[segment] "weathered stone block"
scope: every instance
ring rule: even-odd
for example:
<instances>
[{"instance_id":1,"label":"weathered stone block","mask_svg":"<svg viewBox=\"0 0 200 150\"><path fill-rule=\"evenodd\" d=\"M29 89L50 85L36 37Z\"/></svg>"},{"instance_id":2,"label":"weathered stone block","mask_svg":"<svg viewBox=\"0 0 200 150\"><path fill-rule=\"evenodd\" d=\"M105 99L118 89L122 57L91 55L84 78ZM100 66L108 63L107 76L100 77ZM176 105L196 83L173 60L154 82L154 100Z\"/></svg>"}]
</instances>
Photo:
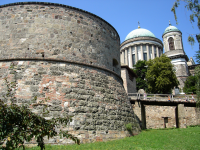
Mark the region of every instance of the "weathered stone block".
<instances>
[{"instance_id":1,"label":"weathered stone block","mask_svg":"<svg viewBox=\"0 0 200 150\"><path fill-rule=\"evenodd\" d=\"M37 92L39 88L39 86L31 86L30 89L31 92Z\"/></svg>"}]
</instances>

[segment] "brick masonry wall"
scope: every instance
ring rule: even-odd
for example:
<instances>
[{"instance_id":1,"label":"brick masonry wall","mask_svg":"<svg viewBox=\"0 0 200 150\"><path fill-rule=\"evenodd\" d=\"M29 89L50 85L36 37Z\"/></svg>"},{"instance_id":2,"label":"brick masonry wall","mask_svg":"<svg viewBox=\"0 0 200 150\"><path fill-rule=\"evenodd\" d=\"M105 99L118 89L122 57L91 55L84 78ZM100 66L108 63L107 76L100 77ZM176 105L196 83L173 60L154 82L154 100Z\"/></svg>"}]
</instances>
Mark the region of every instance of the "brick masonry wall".
<instances>
[{"instance_id":1,"label":"brick masonry wall","mask_svg":"<svg viewBox=\"0 0 200 150\"><path fill-rule=\"evenodd\" d=\"M146 126L148 129L151 128L164 128L164 118L162 117L169 117L168 119L168 123L166 125L167 129L168 128L176 127L175 112L175 106L145 106L146 110Z\"/></svg>"},{"instance_id":2,"label":"brick masonry wall","mask_svg":"<svg viewBox=\"0 0 200 150\"><path fill-rule=\"evenodd\" d=\"M166 123L166 128L171 128L176 127L176 114L175 112L176 106L155 106L145 105L146 115L146 127L147 129L154 128L164 128L164 117L168 117L168 123ZM184 107L185 117L184 122L185 122L187 126L192 125L196 125L200 124L200 108L192 107ZM137 102L133 105L133 109L135 113L135 117L139 120L141 126L141 109Z\"/></svg>"},{"instance_id":3,"label":"brick masonry wall","mask_svg":"<svg viewBox=\"0 0 200 150\"><path fill-rule=\"evenodd\" d=\"M129 123L133 123L133 133L138 134L140 130L139 124L134 117L134 113L123 86L123 82L120 76L120 64L116 64L120 57L119 46L120 42L118 34L112 26L99 17L85 11L75 8L63 5L48 3L32 2L26 3L19 3L3 6L1 6L0 13L0 78L0 95L3 96L6 92L6 87L3 78L7 76L10 82L14 78L13 71L9 69L11 62L13 63L17 72L16 76L18 88L16 94L18 104L28 104L37 95L37 102L44 100L46 98L51 98L47 102L50 113L44 117L47 119L54 117L69 115L73 116L73 120L65 129L77 137L83 142L106 141L106 140L122 138L129 135L125 128L125 124ZM45 142L65 144L70 143L73 141L56 137ZM33 113L41 114L43 106L39 105L32 108ZM115 65L113 65L113 59L115 59Z\"/></svg>"}]
</instances>

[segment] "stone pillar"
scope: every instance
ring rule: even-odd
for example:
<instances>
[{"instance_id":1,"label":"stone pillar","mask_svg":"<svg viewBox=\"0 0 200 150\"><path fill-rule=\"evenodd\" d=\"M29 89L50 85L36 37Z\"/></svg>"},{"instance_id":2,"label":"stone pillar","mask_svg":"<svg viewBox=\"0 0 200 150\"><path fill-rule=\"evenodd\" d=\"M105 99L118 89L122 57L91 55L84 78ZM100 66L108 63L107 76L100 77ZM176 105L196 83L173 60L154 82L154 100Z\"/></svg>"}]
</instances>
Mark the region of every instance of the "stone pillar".
<instances>
[{"instance_id":1,"label":"stone pillar","mask_svg":"<svg viewBox=\"0 0 200 150\"><path fill-rule=\"evenodd\" d=\"M129 50L130 53L129 58L130 61L129 66L130 68L134 68L133 67L132 54L131 46L130 45Z\"/></svg>"},{"instance_id":2,"label":"stone pillar","mask_svg":"<svg viewBox=\"0 0 200 150\"><path fill-rule=\"evenodd\" d=\"M157 45L156 49L157 57L161 57L159 55L159 50Z\"/></svg>"},{"instance_id":3,"label":"stone pillar","mask_svg":"<svg viewBox=\"0 0 200 150\"><path fill-rule=\"evenodd\" d=\"M200 108L195 107L197 108L195 108L196 116L196 125L200 124Z\"/></svg>"},{"instance_id":4,"label":"stone pillar","mask_svg":"<svg viewBox=\"0 0 200 150\"><path fill-rule=\"evenodd\" d=\"M124 57L125 53L124 50L122 50L122 57L121 61L124 65L125 63Z\"/></svg>"},{"instance_id":5,"label":"stone pillar","mask_svg":"<svg viewBox=\"0 0 200 150\"><path fill-rule=\"evenodd\" d=\"M149 56L149 45L147 43L146 47L147 51L147 61L148 61L150 57Z\"/></svg>"},{"instance_id":6,"label":"stone pillar","mask_svg":"<svg viewBox=\"0 0 200 150\"><path fill-rule=\"evenodd\" d=\"M138 59L137 46L136 44L135 49L135 65L137 63Z\"/></svg>"},{"instance_id":7,"label":"stone pillar","mask_svg":"<svg viewBox=\"0 0 200 150\"><path fill-rule=\"evenodd\" d=\"M178 104L177 107L177 115L175 116L179 117L177 119L178 123L176 124L178 124L178 128L186 128L186 124L185 113L184 104Z\"/></svg>"},{"instance_id":8,"label":"stone pillar","mask_svg":"<svg viewBox=\"0 0 200 150\"><path fill-rule=\"evenodd\" d=\"M142 125L142 129L146 129L146 113L144 104L141 103L141 117Z\"/></svg>"},{"instance_id":9,"label":"stone pillar","mask_svg":"<svg viewBox=\"0 0 200 150\"><path fill-rule=\"evenodd\" d=\"M152 56L153 54L152 59L156 58L155 57L154 48L154 45L152 45Z\"/></svg>"},{"instance_id":10,"label":"stone pillar","mask_svg":"<svg viewBox=\"0 0 200 150\"><path fill-rule=\"evenodd\" d=\"M143 48L141 44L140 48L141 46L141 60L144 60L143 53Z\"/></svg>"},{"instance_id":11,"label":"stone pillar","mask_svg":"<svg viewBox=\"0 0 200 150\"><path fill-rule=\"evenodd\" d=\"M129 50L125 49L125 64L128 65L128 51Z\"/></svg>"}]
</instances>

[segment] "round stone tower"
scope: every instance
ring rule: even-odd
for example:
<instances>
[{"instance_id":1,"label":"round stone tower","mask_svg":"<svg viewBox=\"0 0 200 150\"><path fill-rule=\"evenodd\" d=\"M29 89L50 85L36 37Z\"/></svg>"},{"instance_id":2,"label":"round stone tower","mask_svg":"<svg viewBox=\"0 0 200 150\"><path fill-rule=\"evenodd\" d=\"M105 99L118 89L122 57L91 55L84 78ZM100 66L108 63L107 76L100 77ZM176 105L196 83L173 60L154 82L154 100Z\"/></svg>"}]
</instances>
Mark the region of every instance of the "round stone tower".
<instances>
[{"instance_id":1,"label":"round stone tower","mask_svg":"<svg viewBox=\"0 0 200 150\"><path fill-rule=\"evenodd\" d=\"M123 82L120 76L120 41L119 36L115 29L106 21L95 15L80 9L60 4L37 2L21 2L0 6L0 67L0 76L3 77L13 78L12 70L8 69L12 62L17 72L16 80L18 87L15 95L17 99L16 103L20 104L29 103L36 95L38 102L47 98L51 99L47 101L50 106L49 109L50 112L46 118L58 117L66 114L73 116L73 120L67 128L70 132L76 136L83 142L90 142L121 138L126 137L125 124L130 123L134 123L134 133L139 132L139 125L135 118L129 101L123 86ZM55 139L51 139L51 143L71 143L66 139ZM6 88L3 78L0 82L1 84L0 91L3 96L6 92ZM39 114L42 110L40 106L32 108L34 112Z\"/></svg>"},{"instance_id":2,"label":"round stone tower","mask_svg":"<svg viewBox=\"0 0 200 150\"><path fill-rule=\"evenodd\" d=\"M170 58L176 72L177 79L178 79L180 84L179 87L182 88L184 87L184 84L188 76L188 66L187 64L188 58L183 48L182 38L182 34L181 31L174 26L171 25L171 22L168 27L165 30L162 36L163 38L163 40L165 52L164 54Z\"/></svg>"}]
</instances>

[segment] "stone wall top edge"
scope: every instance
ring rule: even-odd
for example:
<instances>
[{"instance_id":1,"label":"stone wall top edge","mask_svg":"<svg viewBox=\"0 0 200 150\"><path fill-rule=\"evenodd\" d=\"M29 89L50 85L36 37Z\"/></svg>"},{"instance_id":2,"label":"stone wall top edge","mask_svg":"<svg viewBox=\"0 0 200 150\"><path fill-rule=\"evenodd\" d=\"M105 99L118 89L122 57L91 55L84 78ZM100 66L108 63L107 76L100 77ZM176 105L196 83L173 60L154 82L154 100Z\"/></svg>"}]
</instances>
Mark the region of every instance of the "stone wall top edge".
<instances>
[{"instance_id":1,"label":"stone wall top edge","mask_svg":"<svg viewBox=\"0 0 200 150\"><path fill-rule=\"evenodd\" d=\"M159 43L163 46L163 44L161 40L157 38L149 37L136 37L138 38L133 38L125 41L121 43L120 48L126 44L134 41L146 40L150 40L155 41Z\"/></svg>"},{"instance_id":2,"label":"stone wall top edge","mask_svg":"<svg viewBox=\"0 0 200 150\"><path fill-rule=\"evenodd\" d=\"M120 75L119 75L111 70L98 66L85 63L78 62L74 61L61 60L55 59L50 59L34 58L12 58L8 59L0 59L0 62L13 61L46 61L59 62L68 63L80 65L86 66L99 69L106 71L115 75L116 76L123 82L123 81Z\"/></svg>"},{"instance_id":3,"label":"stone wall top edge","mask_svg":"<svg viewBox=\"0 0 200 150\"><path fill-rule=\"evenodd\" d=\"M118 33L114 27L109 23L107 21L96 15L87 11L85 11L85 10L70 6L62 4L57 3L45 2L29 1L31 2L22 2L10 3L2 5L0 5L0 8L9 7L9 6L22 5L36 4L41 5L47 5L56 6L68 8L83 12L87 14L91 15L99 19L107 24L116 32L120 42L120 37Z\"/></svg>"}]
</instances>

